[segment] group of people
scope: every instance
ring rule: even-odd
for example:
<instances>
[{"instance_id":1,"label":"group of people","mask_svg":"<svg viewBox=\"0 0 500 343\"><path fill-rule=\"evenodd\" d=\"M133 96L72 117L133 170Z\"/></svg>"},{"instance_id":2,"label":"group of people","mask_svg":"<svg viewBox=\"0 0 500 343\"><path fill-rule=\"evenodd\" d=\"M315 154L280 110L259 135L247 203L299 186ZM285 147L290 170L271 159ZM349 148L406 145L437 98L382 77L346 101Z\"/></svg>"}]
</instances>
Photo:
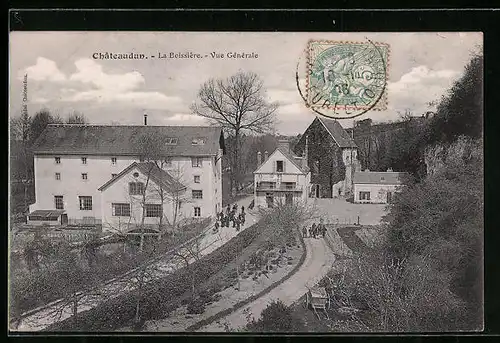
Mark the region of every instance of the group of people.
<instances>
[{"instance_id":1,"label":"group of people","mask_svg":"<svg viewBox=\"0 0 500 343\"><path fill-rule=\"evenodd\" d=\"M307 238L308 237L313 238L317 238L320 236L324 238L326 234L327 230L326 226L321 222L320 224L313 223L311 227L304 226L302 231L303 235L303 237Z\"/></svg>"},{"instance_id":2,"label":"group of people","mask_svg":"<svg viewBox=\"0 0 500 343\"><path fill-rule=\"evenodd\" d=\"M241 226L245 224L245 219L246 215L244 206L241 206L241 210L238 214L238 206L239 205L235 204L231 207L228 203L226 210L226 212L222 211L216 215L217 216L214 228L214 232L218 231L219 227L228 227L232 226L234 228L238 231L240 230Z\"/></svg>"}]
</instances>

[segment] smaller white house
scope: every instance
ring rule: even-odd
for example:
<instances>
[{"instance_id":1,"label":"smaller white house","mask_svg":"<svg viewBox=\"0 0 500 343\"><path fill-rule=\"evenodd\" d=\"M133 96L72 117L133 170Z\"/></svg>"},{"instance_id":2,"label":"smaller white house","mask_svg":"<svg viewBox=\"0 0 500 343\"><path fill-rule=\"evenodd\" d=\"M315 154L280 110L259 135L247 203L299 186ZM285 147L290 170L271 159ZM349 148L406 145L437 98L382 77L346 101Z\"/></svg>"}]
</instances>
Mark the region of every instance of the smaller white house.
<instances>
[{"instance_id":1,"label":"smaller white house","mask_svg":"<svg viewBox=\"0 0 500 343\"><path fill-rule=\"evenodd\" d=\"M307 202L311 174L307 162L307 158L295 156L290 150L288 141L284 140L280 140L277 148L269 157L267 151L264 154L264 162L259 151L257 156L258 162L258 167L254 174L254 201L256 207L263 207L272 208L276 203L289 204L298 202L305 203Z\"/></svg>"},{"instance_id":2,"label":"smaller white house","mask_svg":"<svg viewBox=\"0 0 500 343\"><path fill-rule=\"evenodd\" d=\"M393 194L399 190L407 173L401 172L394 172L390 170L386 172L372 172L367 170L363 171L355 172L353 177L354 197L354 203L374 203L383 204L392 202Z\"/></svg>"},{"instance_id":3,"label":"smaller white house","mask_svg":"<svg viewBox=\"0 0 500 343\"><path fill-rule=\"evenodd\" d=\"M164 170L158 167L152 162L134 162L99 188L101 199L102 226L104 231L113 231L128 232L142 225L158 232L160 225L165 225L185 217L190 208L183 203L186 187Z\"/></svg>"}]
</instances>

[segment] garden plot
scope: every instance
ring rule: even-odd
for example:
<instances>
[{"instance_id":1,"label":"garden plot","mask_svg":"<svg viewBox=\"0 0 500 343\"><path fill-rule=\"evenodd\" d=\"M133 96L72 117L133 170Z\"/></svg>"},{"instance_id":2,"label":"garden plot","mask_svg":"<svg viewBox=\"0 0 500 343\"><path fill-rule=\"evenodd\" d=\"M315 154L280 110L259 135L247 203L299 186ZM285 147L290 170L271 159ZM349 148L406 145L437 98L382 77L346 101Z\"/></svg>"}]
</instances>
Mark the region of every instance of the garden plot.
<instances>
[{"instance_id":1,"label":"garden plot","mask_svg":"<svg viewBox=\"0 0 500 343\"><path fill-rule=\"evenodd\" d=\"M378 227L365 227L355 231L355 234L362 240L364 244L370 248L375 248L375 247L380 245L383 241L384 237L383 229Z\"/></svg>"},{"instance_id":2,"label":"garden plot","mask_svg":"<svg viewBox=\"0 0 500 343\"><path fill-rule=\"evenodd\" d=\"M177 332L184 331L189 327L220 312L231 308L240 302L248 298L257 294L288 275L293 269L299 261L304 251L301 245L287 247L286 252L280 252L278 248L267 252L262 252L255 254L245 263L240 272L240 276L239 287L237 278L232 279L233 283L222 290L206 298L208 302L205 305L203 313L190 313L190 304L185 304L170 313L167 319L155 320L146 321L143 331ZM119 331L127 331L130 329L123 329Z\"/></svg>"}]
</instances>

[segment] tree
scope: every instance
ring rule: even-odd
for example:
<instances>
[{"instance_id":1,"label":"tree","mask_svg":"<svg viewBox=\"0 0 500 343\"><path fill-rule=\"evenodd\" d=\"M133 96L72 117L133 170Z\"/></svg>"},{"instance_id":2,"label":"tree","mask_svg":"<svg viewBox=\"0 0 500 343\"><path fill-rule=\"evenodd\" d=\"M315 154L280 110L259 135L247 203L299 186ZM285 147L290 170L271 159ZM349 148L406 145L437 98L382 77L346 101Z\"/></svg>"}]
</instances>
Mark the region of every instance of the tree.
<instances>
[{"instance_id":1,"label":"tree","mask_svg":"<svg viewBox=\"0 0 500 343\"><path fill-rule=\"evenodd\" d=\"M87 118L81 113L79 112L72 112L74 113L70 114L66 121L67 124L87 124L88 122Z\"/></svg>"},{"instance_id":2,"label":"tree","mask_svg":"<svg viewBox=\"0 0 500 343\"><path fill-rule=\"evenodd\" d=\"M305 326L303 321L293 313L293 310L285 305L281 300L271 302L262 312L258 321L252 320L247 326L247 331L260 332L298 332L305 331Z\"/></svg>"},{"instance_id":3,"label":"tree","mask_svg":"<svg viewBox=\"0 0 500 343\"><path fill-rule=\"evenodd\" d=\"M240 138L243 133L265 133L272 130L275 122L276 103L268 104L262 82L257 74L250 72L239 72L226 79L211 79L203 84L198 93L199 100L191 106L192 112L207 119L213 124L221 125L228 134L234 138L234 143L230 149L231 182L231 188L234 192L236 186L235 182L241 170L241 143Z\"/></svg>"}]
</instances>

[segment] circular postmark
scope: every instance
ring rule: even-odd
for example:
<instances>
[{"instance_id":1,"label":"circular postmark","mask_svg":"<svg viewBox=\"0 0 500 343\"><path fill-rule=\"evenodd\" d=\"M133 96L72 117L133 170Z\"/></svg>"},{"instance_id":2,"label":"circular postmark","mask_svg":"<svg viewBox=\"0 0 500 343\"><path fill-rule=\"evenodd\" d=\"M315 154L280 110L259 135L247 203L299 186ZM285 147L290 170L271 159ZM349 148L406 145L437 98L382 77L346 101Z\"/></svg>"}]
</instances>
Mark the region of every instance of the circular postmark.
<instances>
[{"instance_id":1,"label":"circular postmark","mask_svg":"<svg viewBox=\"0 0 500 343\"><path fill-rule=\"evenodd\" d=\"M365 42L354 42L320 41L311 40L297 66L296 77L298 90L307 107L316 113L330 118L339 119L353 118L372 110L385 110L387 106L387 96L386 92L387 78L387 70L389 54L389 45L382 43L375 43L369 40ZM305 64L301 68L301 62Z\"/></svg>"}]
</instances>

